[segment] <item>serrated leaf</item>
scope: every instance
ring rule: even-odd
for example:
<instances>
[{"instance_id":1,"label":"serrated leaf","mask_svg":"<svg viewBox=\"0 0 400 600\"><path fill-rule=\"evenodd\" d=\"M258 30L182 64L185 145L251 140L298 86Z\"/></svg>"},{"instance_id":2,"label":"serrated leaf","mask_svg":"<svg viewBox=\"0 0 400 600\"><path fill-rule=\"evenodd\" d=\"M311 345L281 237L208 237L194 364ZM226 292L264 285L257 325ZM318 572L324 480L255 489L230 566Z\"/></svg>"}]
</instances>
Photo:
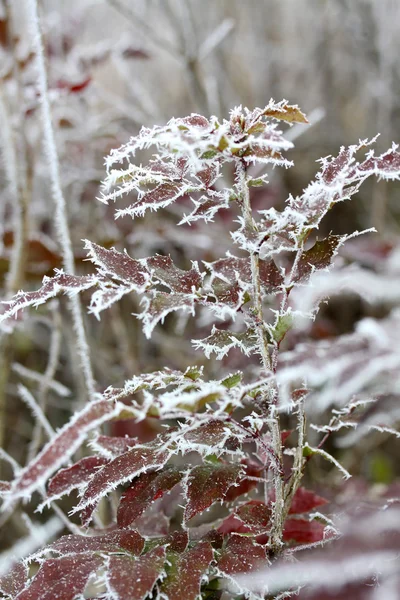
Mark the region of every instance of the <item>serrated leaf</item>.
<instances>
[{"instance_id":1,"label":"serrated leaf","mask_svg":"<svg viewBox=\"0 0 400 600\"><path fill-rule=\"evenodd\" d=\"M133 259L126 253L119 252L113 248L108 250L88 240L85 240L85 248L88 252L89 258L95 265L107 274L125 283L132 285L134 289L140 291L144 289L149 279L149 272L143 261Z\"/></svg>"},{"instance_id":2,"label":"serrated leaf","mask_svg":"<svg viewBox=\"0 0 400 600\"><path fill-rule=\"evenodd\" d=\"M206 338L199 340L192 340L193 346L197 349L202 349L208 359L215 352L217 360L221 360L232 348L239 348L247 357L258 349L259 345L258 339L255 330L250 328L243 332L234 332L227 330L221 330L213 326L211 335Z\"/></svg>"},{"instance_id":3,"label":"serrated leaf","mask_svg":"<svg viewBox=\"0 0 400 600\"><path fill-rule=\"evenodd\" d=\"M160 449L160 441L156 440L146 445L138 446L117 457L102 468L95 474L89 482L80 502L74 511L86 511L82 516L83 524L88 525L91 519L93 511L100 499L119 485L131 480L148 471L156 470L164 466L169 457L169 451Z\"/></svg>"},{"instance_id":4,"label":"serrated leaf","mask_svg":"<svg viewBox=\"0 0 400 600\"><path fill-rule=\"evenodd\" d=\"M166 286L173 292L190 294L201 287L202 283L202 278L196 265L191 270L185 271L180 269L175 266L170 256L156 255L147 259L147 265L157 279Z\"/></svg>"},{"instance_id":5,"label":"serrated leaf","mask_svg":"<svg viewBox=\"0 0 400 600\"><path fill-rule=\"evenodd\" d=\"M222 551L217 564L218 570L223 574L231 576L241 573L247 573L261 569L266 568L269 564L266 557L266 551L264 547L253 542L251 538L242 536L234 533L230 535L226 544Z\"/></svg>"},{"instance_id":6,"label":"serrated leaf","mask_svg":"<svg viewBox=\"0 0 400 600\"><path fill-rule=\"evenodd\" d=\"M185 483L187 502L184 513L184 520L187 521L205 510L218 500L223 500L228 490L238 480L243 468L239 465L232 465L222 464L220 465L203 465L197 466L190 470L187 476Z\"/></svg>"},{"instance_id":7,"label":"serrated leaf","mask_svg":"<svg viewBox=\"0 0 400 600\"><path fill-rule=\"evenodd\" d=\"M50 481L48 485L47 492L48 497L54 498L63 496L61 495L69 494L72 490L86 485L88 480L98 468L109 462L107 458L95 456L90 456L82 459L70 467L60 470Z\"/></svg>"},{"instance_id":8,"label":"serrated leaf","mask_svg":"<svg viewBox=\"0 0 400 600\"><path fill-rule=\"evenodd\" d=\"M113 600L144 600L151 592L158 579L164 575L165 549L161 547L152 550L137 558L125 556L110 556L106 558L104 564L106 571L105 583L108 592Z\"/></svg>"},{"instance_id":9,"label":"serrated leaf","mask_svg":"<svg viewBox=\"0 0 400 600\"><path fill-rule=\"evenodd\" d=\"M46 560L41 566L39 570L26 589L18 594L18 600L52 600L56 599L69 600L73 600L79 595L83 595L89 579L102 565L102 560L100 556L92 555L91 556L79 554L59 558Z\"/></svg>"},{"instance_id":10,"label":"serrated leaf","mask_svg":"<svg viewBox=\"0 0 400 600\"><path fill-rule=\"evenodd\" d=\"M116 552L127 551L135 555L141 554L145 542L143 538L137 531L133 530L121 531L122 530L95 536L71 535L64 536L49 546L44 549L44 553L50 551L64 556L73 555L78 553L109 552L114 553Z\"/></svg>"},{"instance_id":11,"label":"serrated leaf","mask_svg":"<svg viewBox=\"0 0 400 600\"><path fill-rule=\"evenodd\" d=\"M301 283L305 283L314 271L324 269L330 266L332 259L335 255L338 248L346 238L346 236L329 235L328 237L323 240L317 241L315 243L311 248L303 253L297 265L297 271L293 281Z\"/></svg>"},{"instance_id":12,"label":"serrated leaf","mask_svg":"<svg viewBox=\"0 0 400 600\"><path fill-rule=\"evenodd\" d=\"M144 298L144 310L137 316L143 322L143 330L147 338L150 338L155 326L160 322L162 323L167 315L172 312L179 310L183 310L194 315L194 306L195 296L183 293L179 293L171 294L163 292L154 292L150 298Z\"/></svg>"},{"instance_id":13,"label":"serrated leaf","mask_svg":"<svg viewBox=\"0 0 400 600\"><path fill-rule=\"evenodd\" d=\"M210 564L213 559L213 552L211 543L203 541L198 543L193 547L181 554L170 552L168 554L168 561L169 565L166 578L162 583L160 587L160 592L163 597L172 600L196 600L199 598L202 579L207 572Z\"/></svg>"},{"instance_id":14,"label":"serrated leaf","mask_svg":"<svg viewBox=\"0 0 400 600\"><path fill-rule=\"evenodd\" d=\"M117 515L117 522L119 527L125 528L132 524L153 502L162 496L180 482L183 476L183 472L174 467L170 467L163 470L149 473L145 473L137 478L129 488L125 491L120 500Z\"/></svg>"},{"instance_id":15,"label":"serrated leaf","mask_svg":"<svg viewBox=\"0 0 400 600\"><path fill-rule=\"evenodd\" d=\"M17 315L18 311L31 306L38 307L57 295L63 293L71 296L97 285L98 281L98 277L94 276L83 276L69 275L60 270L56 270L56 275L52 278L45 276L43 279L42 286L36 291L27 292L19 291L10 301L4 302L6 309L0 316L0 323L9 318Z\"/></svg>"},{"instance_id":16,"label":"serrated leaf","mask_svg":"<svg viewBox=\"0 0 400 600\"><path fill-rule=\"evenodd\" d=\"M69 422L62 428L56 434L41 451L25 468L20 471L13 482L9 498L28 497L36 490L46 483L47 479L63 464L67 462L84 440L88 433L103 423L110 420L120 412L122 406L105 400L101 400L85 406L81 412L75 413Z\"/></svg>"}]
</instances>

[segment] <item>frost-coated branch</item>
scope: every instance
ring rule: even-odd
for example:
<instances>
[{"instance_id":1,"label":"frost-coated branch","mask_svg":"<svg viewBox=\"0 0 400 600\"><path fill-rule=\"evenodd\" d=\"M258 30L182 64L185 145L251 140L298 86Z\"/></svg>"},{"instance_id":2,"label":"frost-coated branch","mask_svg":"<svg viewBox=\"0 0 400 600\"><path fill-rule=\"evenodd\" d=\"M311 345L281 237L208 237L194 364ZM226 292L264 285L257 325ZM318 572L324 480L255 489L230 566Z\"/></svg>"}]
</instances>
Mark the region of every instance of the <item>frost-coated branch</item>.
<instances>
[{"instance_id":1,"label":"frost-coated branch","mask_svg":"<svg viewBox=\"0 0 400 600\"><path fill-rule=\"evenodd\" d=\"M251 251L251 265L253 296L254 309L261 355L264 369L268 374L272 368L268 345L268 334L263 315L261 284L258 253ZM270 547L274 553L279 553L282 546L282 537L284 525L284 481L282 476L274 470L273 478L275 491L275 501L272 508L270 539ZM247 179L246 166L241 162L237 162L237 179L241 195L243 218L250 229L257 231L257 226L252 215L249 190ZM278 388L274 392L276 398L272 403L270 399L267 414L267 418L272 438L272 447L275 455L281 466L283 461L279 416L276 410Z\"/></svg>"},{"instance_id":2,"label":"frost-coated branch","mask_svg":"<svg viewBox=\"0 0 400 600\"><path fill-rule=\"evenodd\" d=\"M55 206L55 221L57 233L62 252L63 264L66 271L71 274L75 272L73 249L69 229L65 199L61 188L59 161L57 152L48 93L48 88L44 54L38 12L37 0L25 0L31 32L33 48L35 55L43 131L44 147L48 162L52 193ZM93 400L95 395L95 384L90 359L90 353L85 331L81 306L79 296L72 296L69 301L80 360L88 396Z\"/></svg>"}]
</instances>

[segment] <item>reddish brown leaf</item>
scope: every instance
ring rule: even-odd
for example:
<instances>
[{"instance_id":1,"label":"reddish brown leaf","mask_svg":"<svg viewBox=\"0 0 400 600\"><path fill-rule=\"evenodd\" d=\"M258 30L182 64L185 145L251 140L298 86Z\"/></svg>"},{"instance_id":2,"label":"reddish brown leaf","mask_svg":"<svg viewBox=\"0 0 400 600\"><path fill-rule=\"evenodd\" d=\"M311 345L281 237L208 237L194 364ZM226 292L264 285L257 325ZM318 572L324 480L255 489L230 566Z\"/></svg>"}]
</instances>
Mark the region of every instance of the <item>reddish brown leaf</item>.
<instances>
[{"instance_id":1,"label":"reddish brown leaf","mask_svg":"<svg viewBox=\"0 0 400 600\"><path fill-rule=\"evenodd\" d=\"M50 481L48 485L47 493L49 497L60 496L68 493L74 489L86 484L91 475L100 467L105 465L109 461L106 458L97 456L90 456L82 459L71 467L59 471Z\"/></svg>"},{"instance_id":2,"label":"reddish brown leaf","mask_svg":"<svg viewBox=\"0 0 400 600\"><path fill-rule=\"evenodd\" d=\"M132 258L126 253L119 252L114 249L107 249L88 240L85 240L85 248L88 252L90 260L97 266L113 277L131 285L139 289L145 285L149 277L149 273L145 264L141 261Z\"/></svg>"},{"instance_id":3,"label":"reddish brown leaf","mask_svg":"<svg viewBox=\"0 0 400 600\"><path fill-rule=\"evenodd\" d=\"M72 554L90 552L120 552L121 549L126 550L135 555L139 555L142 551L144 546L144 540L138 532L134 530L128 530L126 531L115 531L105 534L97 536L91 536L69 535L62 537L47 548L53 552L56 552L64 556Z\"/></svg>"},{"instance_id":4,"label":"reddish brown leaf","mask_svg":"<svg viewBox=\"0 0 400 600\"><path fill-rule=\"evenodd\" d=\"M324 539L324 532L325 526L321 523L315 520L311 521L300 519L288 519L285 523L285 527L283 535L284 541L295 541L301 544L316 542L320 541Z\"/></svg>"},{"instance_id":5,"label":"reddish brown leaf","mask_svg":"<svg viewBox=\"0 0 400 600\"><path fill-rule=\"evenodd\" d=\"M263 471L264 467L253 461L249 459L245 459L242 463L242 466L244 470L245 476L238 481L236 485L232 486L228 491L225 497L225 501L231 502L240 496L246 494L257 486L258 482L248 478L251 477L260 477Z\"/></svg>"},{"instance_id":6,"label":"reddish brown leaf","mask_svg":"<svg viewBox=\"0 0 400 600\"><path fill-rule=\"evenodd\" d=\"M320 506L324 505L329 502L324 498L302 487L300 487L296 492L292 501L291 508L290 506L289 514L299 514L308 512Z\"/></svg>"},{"instance_id":7,"label":"reddish brown leaf","mask_svg":"<svg viewBox=\"0 0 400 600\"><path fill-rule=\"evenodd\" d=\"M175 266L170 256L156 255L147 259L147 264L150 270L153 271L155 278L170 289L170 291L190 294L193 290L201 287L202 279L199 271L195 268L185 271L180 269Z\"/></svg>"},{"instance_id":8,"label":"reddish brown leaf","mask_svg":"<svg viewBox=\"0 0 400 600\"><path fill-rule=\"evenodd\" d=\"M18 563L13 567L10 570L7 574L0 577L0 593L1 593L8 597L15 598L24 588L28 578L28 569L26 565L22 563Z\"/></svg>"},{"instance_id":9,"label":"reddish brown leaf","mask_svg":"<svg viewBox=\"0 0 400 600\"><path fill-rule=\"evenodd\" d=\"M33 491L45 483L48 477L70 458L82 443L87 433L111 418L116 411L115 403L103 400L87 405L80 413L76 413L64 427L58 431L54 438L47 444L33 461L19 473L12 485L12 495L19 497L29 497Z\"/></svg>"},{"instance_id":10,"label":"reddish brown leaf","mask_svg":"<svg viewBox=\"0 0 400 600\"><path fill-rule=\"evenodd\" d=\"M171 467L163 470L149 473L145 473L137 478L134 482L124 493L121 498L118 509L117 518L118 525L123 528L127 527L137 519L148 507L152 502L162 497L164 493L170 490L179 483L183 476L183 472L175 468Z\"/></svg>"},{"instance_id":11,"label":"reddish brown leaf","mask_svg":"<svg viewBox=\"0 0 400 600\"><path fill-rule=\"evenodd\" d=\"M165 549L158 547L137 558L125 556L110 556L106 558L105 565L107 573L106 584L111 597L115 600L142 600L150 594L156 582L164 573Z\"/></svg>"},{"instance_id":12,"label":"reddish brown leaf","mask_svg":"<svg viewBox=\"0 0 400 600\"><path fill-rule=\"evenodd\" d=\"M131 449L136 446L138 442L138 438L128 437L123 437L99 435L93 442L93 447L98 451L108 458L113 459ZM142 422L139 424L142 425Z\"/></svg>"},{"instance_id":13,"label":"reddish brown leaf","mask_svg":"<svg viewBox=\"0 0 400 600\"><path fill-rule=\"evenodd\" d=\"M162 583L160 587L161 593L171 600L197 600L200 596L200 590L202 578L207 572L209 566L213 559L213 552L211 544L203 541L198 543L195 547L187 550L182 554L168 552L168 561L169 565L167 577Z\"/></svg>"},{"instance_id":14,"label":"reddish brown leaf","mask_svg":"<svg viewBox=\"0 0 400 600\"><path fill-rule=\"evenodd\" d=\"M303 253L297 265L297 273L294 279L297 282L305 283L314 270L320 270L328 267L331 263L332 259L335 255L338 248L343 240L343 236L333 235L329 235L326 239L318 241L308 250Z\"/></svg>"},{"instance_id":15,"label":"reddish brown leaf","mask_svg":"<svg viewBox=\"0 0 400 600\"><path fill-rule=\"evenodd\" d=\"M156 442L134 448L116 458L101 469L92 477L78 506L78 510L87 509L83 523L88 524L92 512L100 499L110 491L119 485L131 480L141 474L162 467L168 459L169 455L168 451L160 451Z\"/></svg>"},{"instance_id":16,"label":"reddish brown leaf","mask_svg":"<svg viewBox=\"0 0 400 600\"><path fill-rule=\"evenodd\" d=\"M224 499L228 490L238 479L242 473L242 469L241 465L230 465L222 464L220 465L203 465L195 467L189 472L186 483L188 500L185 508L184 517L186 522L209 507L216 501Z\"/></svg>"},{"instance_id":17,"label":"reddish brown leaf","mask_svg":"<svg viewBox=\"0 0 400 600\"><path fill-rule=\"evenodd\" d=\"M82 555L72 555L60 558L47 560L43 563L38 572L26 589L18 594L17 600L72 600L79 595L83 595L90 576L98 570L102 564L102 560L100 556L92 555L87 556Z\"/></svg>"},{"instance_id":18,"label":"reddish brown leaf","mask_svg":"<svg viewBox=\"0 0 400 600\"><path fill-rule=\"evenodd\" d=\"M230 536L226 545L221 554L218 564L218 569L223 573L230 575L234 575L240 573L246 573L267 567L268 563L266 556L266 551L264 547L253 542L251 538L242 536L234 533Z\"/></svg>"}]
</instances>

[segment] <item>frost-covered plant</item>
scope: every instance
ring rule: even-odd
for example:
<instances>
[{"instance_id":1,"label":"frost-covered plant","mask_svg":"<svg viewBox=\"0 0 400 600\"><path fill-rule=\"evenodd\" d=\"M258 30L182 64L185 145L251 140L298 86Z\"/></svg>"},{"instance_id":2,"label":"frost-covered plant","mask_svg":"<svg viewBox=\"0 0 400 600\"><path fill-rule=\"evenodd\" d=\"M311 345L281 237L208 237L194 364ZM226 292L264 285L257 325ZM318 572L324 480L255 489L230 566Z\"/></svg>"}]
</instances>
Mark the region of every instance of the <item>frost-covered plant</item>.
<instances>
[{"instance_id":1,"label":"frost-covered plant","mask_svg":"<svg viewBox=\"0 0 400 600\"><path fill-rule=\"evenodd\" d=\"M365 141L340 151L337 157L323 159L317 177L298 197L289 197L284 210L251 210L251 188L267 184L267 174L254 175L254 166L291 166L282 153L292 147L274 122L307 123L299 107L271 101L264 109L234 109L225 121L193 114L150 129L146 128L106 159L107 173L101 200L106 203L128 196L131 203L117 210L115 215L136 217L175 205L185 226L204 220L210 228L217 212L228 209L233 217L231 234L233 251L215 261L180 269L169 256L158 255L137 259L86 240L85 247L96 272L78 276L59 271L36 291L20 292L6 304L1 320L7 322L23 308L41 305L61 292L71 295L91 290L90 312L100 319L101 312L132 292L142 296L142 311L137 316L147 337L172 313L201 314L202 324L211 323L209 335L192 343L208 357L224 358L234 347L248 357L249 369L208 380L202 368L189 365L184 372L168 369L134 376L120 388L110 387L91 401L54 435L38 454L24 469L16 469L14 481L1 483L5 509L37 492L42 495L42 508L77 490L79 500L71 513L80 513L82 529L66 521L73 533L40 550L2 580L1 588L7 597L24 599L92 597L114 599L167 598L171 600L230 597L265 597L269 591L247 574L262 571L294 550L333 540L340 535L332 522L320 513L308 514L327 500L301 486L307 463L314 454L332 461L347 479L349 473L321 446L333 430L338 429L371 401L369 383L387 367L388 356L382 347L369 348L364 338L372 335L368 327L323 348L315 344L280 355L280 348L299 315L291 306L291 292L306 287L316 271L327 270L342 243L357 233L314 238L322 219L331 208L354 195L369 176L398 180L400 173L400 156L395 145L379 157L371 149L359 163L355 154L372 143ZM156 420L162 424L159 434L147 442L127 437L114 437L99 431L104 424L127 417ZM328 425L318 428L325 434L317 448L307 442L305 402L311 407L341 405ZM344 353L357 353L356 370L372 358L377 366L369 378L348 377L352 359L340 360ZM295 589L299 582L272 582L271 594ZM71 464L75 453L86 444L92 453ZM285 441L291 432L283 429L283 419L294 427L292 448ZM308 317L314 318L320 298L309 306ZM391 353L393 370L398 368L398 354ZM139 153L148 161L143 165L133 160ZM35 562L41 566L36 574L28 566ZM250 361L252 356L259 358L259 367Z\"/></svg>"}]
</instances>

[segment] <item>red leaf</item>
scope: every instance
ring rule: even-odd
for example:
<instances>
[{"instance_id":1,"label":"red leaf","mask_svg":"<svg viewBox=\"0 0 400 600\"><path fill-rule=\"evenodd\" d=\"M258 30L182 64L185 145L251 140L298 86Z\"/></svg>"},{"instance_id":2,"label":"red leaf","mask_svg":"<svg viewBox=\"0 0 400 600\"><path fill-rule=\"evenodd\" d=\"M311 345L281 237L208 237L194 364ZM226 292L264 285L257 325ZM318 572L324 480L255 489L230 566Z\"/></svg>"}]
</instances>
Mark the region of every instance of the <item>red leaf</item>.
<instances>
[{"instance_id":1,"label":"red leaf","mask_svg":"<svg viewBox=\"0 0 400 600\"><path fill-rule=\"evenodd\" d=\"M27 566L22 563L18 563L5 575L0 578L0 592L6 596L10 596L12 598L16 597L24 589L28 576L28 570Z\"/></svg>"},{"instance_id":2,"label":"red leaf","mask_svg":"<svg viewBox=\"0 0 400 600\"><path fill-rule=\"evenodd\" d=\"M249 477L260 477L263 471L263 466L261 466L257 463L249 459L245 459L242 463L244 469L245 475L237 484L231 487L228 491L225 497L225 502L230 502L234 500L240 496L246 494L257 486L259 482L249 479Z\"/></svg>"},{"instance_id":3,"label":"red leaf","mask_svg":"<svg viewBox=\"0 0 400 600\"><path fill-rule=\"evenodd\" d=\"M85 248L88 252L90 260L99 268L113 277L140 290L146 283L149 278L149 273L147 268L143 261L137 260L132 258L126 253L119 252L114 249L107 249L88 240L85 240Z\"/></svg>"},{"instance_id":4,"label":"red leaf","mask_svg":"<svg viewBox=\"0 0 400 600\"><path fill-rule=\"evenodd\" d=\"M164 574L165 548L158 547L148 552L144 555L138 558L131 558L127 556L111 556L107 557L106 562L107 577L106 578L107 591L114 600L142 600L150 594L156 582Z\"/></svg>"},{"instance_id":5,"label":"red leaf","mask_svg":"<svg viewBox=\"0 0 400 600\"><path fill-rule=\"evenodd\" d=\"M72 554L88 552L120 552L121 549L126 550L135 555L139 555L142 551L144 547L144 540L138 532L133 530L126 531L117 531L97 536L90 536L70 535L64 536L49 546L47 549L60 554L64 556Z\"/></svg>"},{"instance_id":6,"label":"red leaf","mask_svg":"<svg viewBox=\"0 0 400 600\"><path fill-rule=\"evenodd\" d=\"M224 520L218 531L224 534L231 533L252 533L256 535L265 534L270 524L271 510L269 507L262 502L257 500L253 500L240 506L237 510Z\"/></svg>"},{"instance_id":7,"label":"red leaf","mask_svg":"<svg viewBox=\"0 0 400 600\"><path fill-rule=\"evenodd\" d=\"M149 268L154 274L153 276L172 291L177 292L191 294L194 287L196 290L202 286L202 279L199 271L195 268L185 271L177 268L169 256L156 255L147 259L147 264Z\"/></svg>"},{"instance_id":8,"label":"red leaf","mask_svg":"<svg viewBox=\"0 0 400 600\"><path fill-rule=\"evenodd\" d=\"M166 450L160 451L157 440L146 445L138 446L119 456L110 462L97 472L91 479L77 508L79 510L88 509L83 519L83 523L87 526L90 521L91 515L99 500L110 491L114 489L119 485L124 483L148 471L155 470L163 466L169 458L169 454Z\"/></svg>"},{"instance_id":9,"label":"red leaf","mask_svg":"<svg viewBox=\"0 0 400 600\"><path fill-rule=\"evenodd\" d=\"M202 578L207 572L209 566L213 559L213 552L211 544L203 541L198 543L195 547L185 551L183 554L173 553L168 553L168 561L170 564L167 577L162 583L160 587L161 593L172 600L197 600L200 596L200 590Z\"/></svg>"},{"instance_id":10,"label":"red leaf","mask_svg":"<svg viewBox=\"0 0 400 600\"><path fill-rule=\"evenodd\" d=\"M182 479L183 473L175 468L171 467L164 470L149 473L145 473L138 478L122 495L118 509L117 520L119 527L125 528L132 524L147 508L152 502L164 495L164 493L172 489Z\"/></svg>"},{"instance_id":11,"label":"red leaf","mask_svg":"<svg viewBox=\"0 0 400 600\"><path fill-rule=\"evenodd\" d=\"M82 459L71 467L61 470L50 480L47 491L48 495L52 497L67 494L74 489L86 485L88 480L98 467L105 465L109 461L106 458L97 456L90 456Z\"/></svg>"},{"instance_id":12,"label":"red leaf","mask_svg":"<svg viewBox=\"0 0 400 600\"><path fill-rule=\"evenodd\" d=\"M162 544L167 546L167 550L179 553L181 553L185 551L188 545L189 541L189 536L187 531L177 531L170 534L170 535L163 539Z\"/></svg>"},{"instance_id":13,"label":"red leaf","mask_svg":"<svg viewBox=\"0 0 400 600\"><path fill-rule=\"evenodd\" d=\"M91 444L92 448L99 452L109 459L113 459L133 448L138 444L138 438L126 437L119 437L100 435L99 434Z\"/></svg>"},{"instance_id":14,"label":"red leaf","mask_svg":"<svg viewBox=\"0 0 400 600\"><path fill-rule=\"evenodd\" d=\"M290 506L289 514L299 514L308 512L317 507L327 504L329 502L324 498L319 496L313 492L306 489L301 486L296 492L292 501L291 508Z\"/></svg>"},{"instance_id":15,"label":"red leaf","mask_svg":"<svg viewBox=\"0 0 400 600\"><path fill-rule=\"evenodd\" d=\"M230 575L234 575L240 573L246 573L268 567L268 562L266 558L266 551L264 547L253 542L250 537L245 537L236 534L232 534L229 539L225 547L222 551L221 556L218 562L218 569L223 573Z\"/></svg>"},{"instance_id":16,"label":"red leaf","mask_svg":"<svg viewBox=\"0 0 400 600\"><path fill-rule=\"evenodd\" d=\"M216 501L224 499L228 490L238 479L242 471L241 465L202 465L195 467L190 471L186 481L187 489L187 496L188 500L185 508L184 517L185 522L189 520L209 507Z\"/></svg>"},{"instance_id":17,"label":"red leaf","mask_svg":"<svg viewBox=\"0 0 400 600\"><path fill-rule=\"evenodd\" d=\"M66 425L56 433L55 437L47 444L33 461L19 473L12 485L11 494L16 497L27 497L47 481L48 477L72 456L82 443L87 433L112 418L113 414L119 412L114 403L104 400L87 404L80 413L76 413Z\"/></svg>"},{"instance_id":18,"label":"red leaf","mask_svg":"<svg viewBox=\"0 0 400 600\"><path fill-rule=\"evenodd\" d=\"M285 528L283 534L283 541L295 541L301 544L316 542L320 541L324 539L324 532L325 526L321 523L315 520L311 521L300 519L288 519L285 523Z\"/></svg>"},{"instance_id":19,"label":"red leaf","mask_svg":"<svg viewBox=\"0 0 400 600\"><path fill-rule=\"evenodd\" d=\"M101 556L71 555L70 556L54 559L46 560L42 565L27 589L18 594L17 600L72 600L79 595L83 595L90 576L98 570L102 564Z\"/></svg>"}]
</instances>

